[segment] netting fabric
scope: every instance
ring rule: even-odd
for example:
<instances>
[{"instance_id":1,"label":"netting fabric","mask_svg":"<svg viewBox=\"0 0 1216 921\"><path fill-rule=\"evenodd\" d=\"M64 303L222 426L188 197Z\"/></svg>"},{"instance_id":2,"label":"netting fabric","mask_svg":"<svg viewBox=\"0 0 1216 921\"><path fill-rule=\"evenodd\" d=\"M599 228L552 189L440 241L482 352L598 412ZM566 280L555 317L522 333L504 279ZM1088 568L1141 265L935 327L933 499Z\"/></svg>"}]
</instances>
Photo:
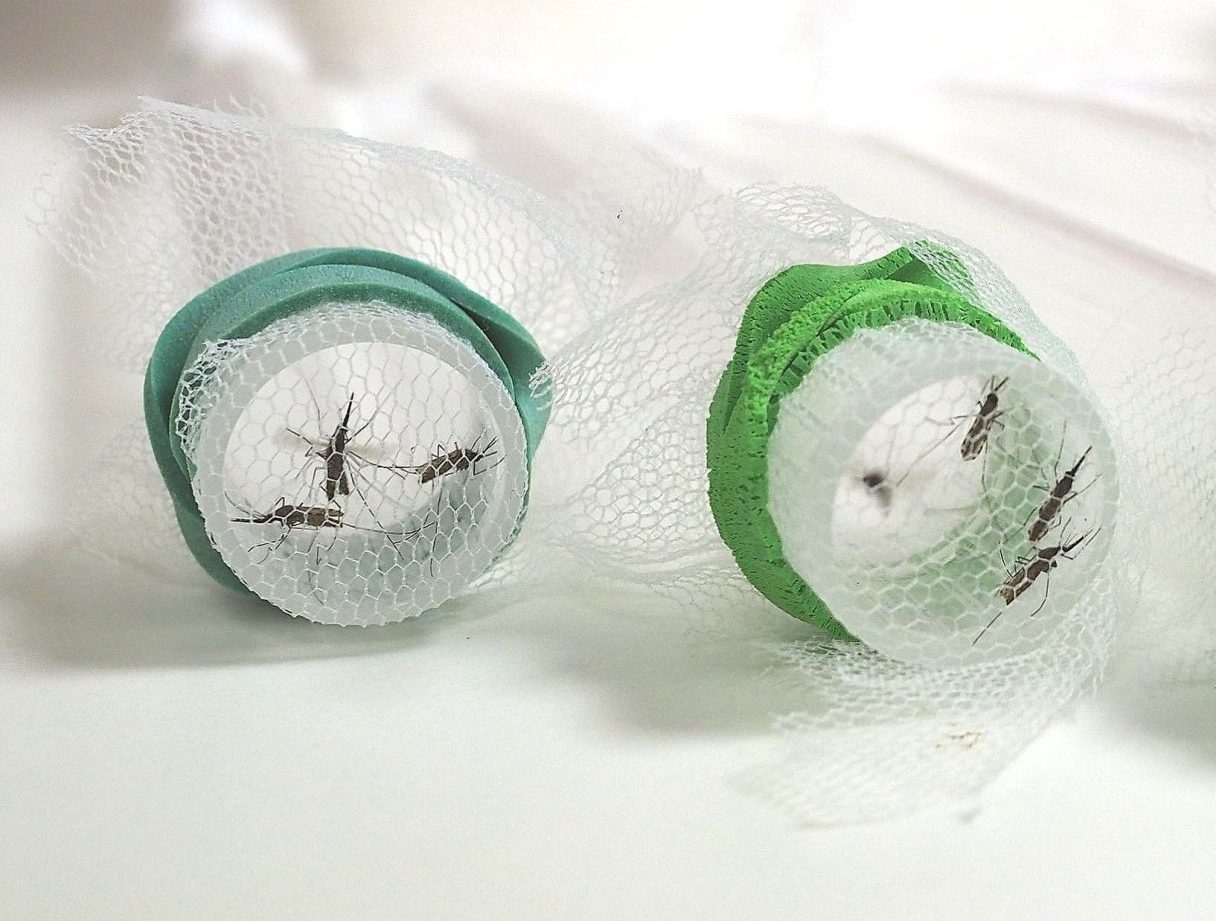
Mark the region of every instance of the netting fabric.
<instances>
[{"instance_id":1,"label":"netting fabric","mask_svg":"<svg viewBox=\"0 0 1216 921\"><path fill-rule=\"evenodd\" d=\"M185 376L177 424L192 474L193 491L211 542L229 569L258 595L290 613L323 623L382 624L415 616L460 593L486 571L514 536L522 515L528 480L526 440L512 394L468 343L426 318L375 302L352 305L328 304L277 322L249 338L214 342L200 355Z\"/></svg>"},{"instance_id":2,"label":"netting fabric","mask_svg":"<svg viewBox=\"0 0 1216 921\"><path fill-rule=\"evenodd\" d=\"M1137 472L1137 552L1143 574L1136 617L1129 622L1120 665L1138 682L1136 692L1168 704L1151 712L1152 721L1159 726L1170 708L1181 709L1190 734L1192 718L1203 733L1204 694L1216 686L1216 618L1206 577L1216 550L1216 434L1216 376L1211 357L1216 354L1216 324L1211 310L1216 303L1216 278L1197 268L1182 272L1138 295L1136 305L1143 312L1111 327L1107 338L1118 343L1119 366L1123 369L1110 402L1115 423L1127 453L1128 464ZM1209 208L1205 238L1216 239L1216 106L1199 113L1197 146L1203 162Z\"/></svg>"},{"instance_id":3,"label":"netting fabric","mask_svg":"<svg viewBox=\"0 0 1216 921\"><path fill-rule=\"evenodd\" d=\"M1214 294L1210 281L1172 295L1177 305L1186 307L1185 331L1174 329L1167 319L1151 340L1137 335L1134 345L1135 359L1115 394L1115 418L1130 460L1145 487L1137 499L1142 511L1138 526L1138 551L1142 563L1141 604L1130 626L1127 647L1151 685L1189 685L1210 688L1216 680L1216 614L1212 608L1206 574L1216 551L1216 464L1216 403L1207 396L1216 390L1211 358L1216 352L1216 325L1198 313ZM1155 292L1163 302L1172 298L1166 291Z\"/></svg>"},{"instance_id":4,"label":"netting fabric","mask_svg":"<svg viewBox=\"0 0 1216 921\"><path fill-rule=\"evenodd\" d=\"M1118 503L1117 467L1102 419L1082 393L1050 368L964 325L911 319L857 332L822 358L794 392L783 400L770 443L768 501L785 556L849 633L892 658L940 668L1001 659L1034 651L1067 620L1094 583L1107 579L1105 562Z\"/></svg>"},{"instance_id":5,"label":"netting fabric","mask_svg":"<svg viewBox=\"0 0 1216 921\"><path fill-rule=\"evenodd\" d=\"M117 476L102 487L82 489L81 532L120 513L133 523L128 542L100 550L189 581L197 575L165 528L176 516L196 560L226 585L242 584L293 614L332 623L375 624L410 617L468 588L501 559L519 531L545 408L528 380L542 350L559 347L608 308L636 271L636 247L661 236L683 209L691 174L650 165L635 185L597 209L599 189L587 188L562 205L502 176L435 152L381 144L331 131L298 128L252 114L208 111L150 100L114 128L73 128L72 144L41 186L34 222L91 281L99 301L79 316L94 323L100 356L136 372L148 368L148 418L158 463L174 498L170 504L138 437L124 428L101 464ZM410 316L400 300L431 304L414 278L383 280L405 262L459 316ZM330 271L313 282L307 312L283 276ZM280 279L257 277L265 304L253 304L242 287L272 265ZM192 323L180 323L183 305L213 299ZM334 253L356 265L316 268ZM375 295L387 283L393 304ZM367 280L368 297L351 296Z\"/></svg>"},{"instance_id":6,"label":"netting fabric","mask_svg":"<svg viewBox=\"0 0 1216 921\"><path fill-rule=\"evenodd\" d=\"M760 186L725 195L702 189L687 175L647 162L641 200L620 209L592 182L565 208L516 184L446 157L263 121L153 103L112 130L78 129L75 166L47 181L41 224L110 297L105 313L109 354L140 370L167 319L197 293L257 261L316 246L373 247L416 259L452 275L523 322L550 360L526 386L551 405L550 424L529 481L519 414L508 413L503 381L446 330L373 304L332 300L236 340L216 339L185 371L175 430L211 547L260 594L301 615L357 624L396 620L507 570L530 573L534 590L553 590L561 573L650 585L659 616L687 616L706 642L760 645L776 680L792 682L805 706L778 716L771 755L746 773L755 786L812 822L846 822L889 815L972 794L1101 673L1113 643L1129 534L1123 453L1072 354L1037 320L1009 280L979 252L940 233L863 214L822 190ZM841 630L835 635L808 627L800 642L777 641L787 618L751 584L722 535L709 500L707 416L724 371L735 355L744 311L765 283L794 265L856 266L904 248L931 279L1013 331L1018 349L963 326L915 318L854 331L792 381L769 437L762 501L779 533L783 561L817 591ZM167 560L155 539L174 515L157 483L136 484L152 465L125 442L108 460L124 513L154 525L132 532L130 548L148 533L147 563ZM677 228L696 256L688 273L637 293ZM339 431L348 437L341 473L330 468ZM982 450L972 428L984 419Z\"/></svg>"},{"instance_id":7,"label":"netting fabric","mask_svg":"<svg viewBox=\"0 0 1216 921\"><path fill-rule=\"evenodd\" d=\"M766 507L781 537L771 551L812 585L842 629L767 646L776 674L799 685L807 707L779 717L772 756L745 772L751 784L811 822L832 823L889 815L972 794L1102 671L1113 642L1123 561L1119 455L1103 412L1069 351L1038 321L1006 277L975 249L924 228L869 217L819 189L762 187L706 197L695 210L705 255L688 277L633 301L570 343L542 372L555 395L552 426L557 441L585 450L582 481L569 482L553 541L588 569L645 582L655 590L656 606L690 611L709 637L772 637L772 607L752 585L722 537L709 499L707 410L739 343L744 312L765 284L792 265L857 266L903 248L926 273L920 281L949 290L1011 331L1019 349L963 324L911 317L854 328L808 368L777 364L773 373L789 383L769 438L765 475L751 498Z\"/></svg>"},{"instance_id":8,"label":"netting fabric","mask_svg":"<svg viewBox=\"0 0 1216 921\"><path fill-rule=\"evenodd\" d=\"M609 306L622 276L604 252L606 244L555 203L509 179L438 152L378 143L334 131L302 128L248 114L232 114L149 100L114 128L77 127L62 162L52 167L40 189L34 220L71 263L85 272L102 298L96 313L98 347L105 358L141 373L157 337L173 313L201 291L252 264L292 251L343 246L378 249L416 259L454 276L525 324L545 350L561 344Z\"/></svg>"}]
</instances>

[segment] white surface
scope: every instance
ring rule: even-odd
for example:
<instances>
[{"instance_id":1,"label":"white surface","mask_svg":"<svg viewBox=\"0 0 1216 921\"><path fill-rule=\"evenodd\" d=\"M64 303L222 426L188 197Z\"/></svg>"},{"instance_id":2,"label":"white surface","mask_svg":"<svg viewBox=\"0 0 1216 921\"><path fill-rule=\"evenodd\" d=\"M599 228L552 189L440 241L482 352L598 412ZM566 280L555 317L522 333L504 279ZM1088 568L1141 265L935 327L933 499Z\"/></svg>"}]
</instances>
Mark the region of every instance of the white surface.
<instances>
[{"instance_id":1,"label":"white surface","mask_svg":"<svg viewBox=\"0 0 1216 921\"><path fill-rule=\"evenodd\" d=\"M0 552L0 697L4 702L0 814L0 918L564 918L1195 919L1216 914L1216 688L1150 689L1130 649L1096 698L1058 722L965 815L929 814L869 827L803 830L730 779L768 735L769 715L795 705L762 674L748 648L697 641L684 624L658 621L625 597L508 598L496 614L473 618L460 606L406 625L380 630L337 630L281 617L215 588L185 591L63 548L59 525L68 491L114 420L135 414L139 384L77 362L69 295L21 219L55 125L98 116L95 100L9 93L0 100L3 323L0 469L6 470ZM951 124L971 142L897 144L826 133L809 126L736 121L662 129L667 147L734 181L763 178L824 183L864 209L947 229L982 248L1009 271L1041 314L1078 352L1100 386L1116 378L1121 326L1180 293L1202 302L1216 269L1216 249L1196 243L1212 230L1195 204L1190 140L1138 120L1018 99L1017 117L1037 125L1036 143L985 149L1014 115L1001 99L968 100ZM533 133L505 100L481 93L456 95L446 111L478 144L482 159L526 162L560 137ZM1134 153L1153 147L1161 157L1140 175ZM1088 146L1100 130L1106 156Z\"/></svg>"}]
</instances>

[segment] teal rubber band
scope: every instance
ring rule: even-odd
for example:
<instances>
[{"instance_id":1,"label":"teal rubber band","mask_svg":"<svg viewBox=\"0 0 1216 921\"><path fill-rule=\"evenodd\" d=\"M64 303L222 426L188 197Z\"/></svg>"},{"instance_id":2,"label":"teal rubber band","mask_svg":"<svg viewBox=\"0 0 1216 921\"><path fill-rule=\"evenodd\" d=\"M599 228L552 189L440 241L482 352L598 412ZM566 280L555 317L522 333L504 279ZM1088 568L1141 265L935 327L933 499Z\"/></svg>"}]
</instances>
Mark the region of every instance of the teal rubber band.
<instances>
[{"instance_id":1,"label":"teal rubber band","mask_svg":"<svg viewBox=\"0 0 1216 921\"><path fill-rule=\"evenodd\" d=\"M223 561L209 539L191 487L192 466L174 426L180 404L182 376L210 341L249 338L274 322L329 302L357 303L375 301L428 317L465 342L485 361L511 395L518 410L525 438L529 471L548 419L548 408L528 384L545 358L529 332L513 317L448 274L415 260L378 250L334 248L295 252L259 263L220 281L185 305L166 325L154 348L143 383L145 420L154 457L173 503L180 530L195 559L218 582L235 590L249 591Z\"/></svg>"},{"instance_id":2,"label":"teal rubber band","mask_svg":"<svg viewBox=\"0 0 1216 921\"><path fill-rule=\"evenodd\" d=\"M903 246L875 261L853 266L796 265L778 274L762 286L745 310L732 359L723 372L711 404L707 422L707 455L710 506L720 534L753 587L780 608L842 640L853 638L783 556L780 537L768 509L768 444L783 398L797 388L819 358L861 328L878 328L900 319L915 317L931 321L962 323L1025 354L1032 354L1017 334L991 314L967 299ZM952 262L955 272L967 277L954 255L938 250L937 255Z\"/></svg>"}]
</instances>

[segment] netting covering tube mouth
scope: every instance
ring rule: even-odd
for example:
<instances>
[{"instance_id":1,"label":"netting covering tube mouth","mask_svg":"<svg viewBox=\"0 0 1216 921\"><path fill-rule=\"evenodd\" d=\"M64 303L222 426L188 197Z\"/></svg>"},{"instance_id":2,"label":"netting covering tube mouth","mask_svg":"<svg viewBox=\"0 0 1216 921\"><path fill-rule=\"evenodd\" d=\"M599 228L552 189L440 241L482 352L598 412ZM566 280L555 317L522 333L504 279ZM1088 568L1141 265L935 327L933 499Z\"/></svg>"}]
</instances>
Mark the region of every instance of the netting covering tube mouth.
<instances>
[{"instance_id":1,"label":"netting covering tube mouth","mask_svg":"<svg viewBox=\"0 0 1216 921\"><path fill-rule=\"evenodd\" d=\"M90 284L71 300L96 356L146 378L146 426L156 457L131 421L102 453L105 482L89 482L73 505L81 533L123 522L127 540L86 543L90 550L186 585L203 584L199 566L229 587L248 589L300 616L340 623L382 623L409 617L471 587L479 590L525 572L532 563L521 515L533 491L531 462L547 418L549 396L532 381L537 365L608 310L620 291L636 283L635 247L664 237L688 206L696 176L648 160L644 178L616 192L586 188L576 201L552 199L491 170L432 151L393 145L259 117L146 100L113 127L77 127L43 180L31 220Z\"/></svg>"},{"instance_id":2,"label":"netting covering tube mouth","mask_svg":"<svg viewBox=\"0 0 1216 921\"><path fill-rule=\"evenodd\" d=\"M1137 537L1134 474L1075 356L1036 316L1008 277L979 251L948 234L859 212L821 188L756 186L705 199L696 210L706 252L685 279L640 297L554 355L546 370L555 394L553 424L562 441L585 446L581 475L545 532L587 572L647 585L657 611L688 618L691 633L762 657L782 695L772 733L739 772L748 789L814 825L866 821L972 799L1067 705L1097 683L1108 661L1134 573L1129 543Z\"/></svg>"},{"instance_id":3,"label":"netting covering tube mouth","mask_svg":"<svg viewBox=\"0 0 1216 921\"><path fill-rule=\"evenodd\" d=\"M1033 650L1070 610L1102 567L1112 534L1118 490L1113 450L1097 409L1067 379L1029 354L1021 339L998 319L953 291L905 248L854 267L794 266L765 284L745 310L735 356L720 382L708 422L709 495L719 529L748 580L776 605L840 638L854 637L892 658L943 668Z\"/></svg>"},{"instance_id":4,"label":"netting covering tube mouth","mask_svg":"<svg viewBox=\"0 0 1216 921\"><path fill-rule=\"evenodd\" d=\"M514 538L523 514L532 457L548 416L526 383L543 358L531 336L516 321L447 274L409 259L377 251L345 249L298 252L253 266L199 295L175 316L157 341L145 380L145 413L152 446L187 544L202 567L223 585L246 587L287 612L330 624L382 624L414 616L454 596L483 574Z\"/></svg>"}]
</instances>

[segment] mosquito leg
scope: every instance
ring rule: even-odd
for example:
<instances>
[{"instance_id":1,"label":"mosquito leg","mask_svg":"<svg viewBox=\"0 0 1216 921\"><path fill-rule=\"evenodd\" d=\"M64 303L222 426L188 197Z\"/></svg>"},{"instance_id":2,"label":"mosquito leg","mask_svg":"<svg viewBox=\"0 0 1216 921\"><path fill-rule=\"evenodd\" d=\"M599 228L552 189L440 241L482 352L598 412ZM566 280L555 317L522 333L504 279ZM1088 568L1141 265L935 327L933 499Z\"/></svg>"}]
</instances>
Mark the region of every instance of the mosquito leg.
<instances>
[{"instance_id":1,"label":"mosquito leg","mask_svg":"<svg viewBox=\"0 0 1216 921\"><path fill-rule=\"evenodd\" d=\"M495 468L504 458L499 456L497 452L490 453L485 452L474 456L470 466L472 476L476 476L482 473L486 473ZM485 461L492 457L499 457L498 461L480 470L477 467L477 463Z\"/></svg>"},{"instance_id":2,"label":"mosquito leg","mask_svg":"<svg viewBox=\"0 0 1216 921\"><path fill-rule=\"evenodd\" d=\"M368 502L367 495L360 486L359 483L362 478L362 474L352 468L351 472L355 474L351 479L351 485L365 508L381 533L388 541L401 561L403 565L408 565L408 561L391 532L381 523L374 510Z\"/></svg>"},{"instance_id":3,"label":"mosquito leg","mask_svg":"<svg viewBox=\"0 0 1216 921\"><path fill-rule=\"evenodd\" d=\"M354 477L358 476L363 486L363 492L358 496L366 504L369 496L377 495L390 502L395 501L387 493L384 487L378 484L372 475L368 474L365 468L371 468L375 470L384 470L405 482L409 482L401 471L406 468L371 463L357 453L348 452L348 462L347 470Z\"/></svg>"},{"instance_id":4,"label":"mosquito leg","mask_svg":"<svg viewBox=\"0 0 1216 921\"><path fill-rule=\"evenodd\" d=\"M251 545L245 549L251 558L256 550L265 548L269 548L270 542L266 541ZM259 559L255 560L256 565L261 566L265 564L270 558L273 552L271 549L265 549Z\"/></svg>"},{"instance_id":5,"label":"mosquito leg","mask_svg":"<svg viewBox=\"0 0 1216 921\"><path fill-rule=\"evenodd\" d=\"M316 528L305 553L306 571L306 576L311 593L319 602L324 603L324 598L320 591L317 581L320 569L320 559L319 544L320 528ZM313 560L315 551L315 564Z\"/></svg>"},{"instance_id":6,"label":"mosquito leg","mask_svg":"<svg viewBox=\"0 0 1216 921\"><path fill-rule=\"evenodd\" d=\"M299 376L307 391L311 402L316 413L316 430L319 438L324 444L324 433L325 429L322 408L309 379L301 373ZM288 427L286 430L307 444L308 448L307 454L312 457L317 455L319 445L318 441L308 437L298 430Z\"/></svg>"},{"instance_id":7,"label":"mosquito leg","mask_svg":"<svg viewBox=\"0 0 1216 921\"><path fill-rule=\"evenodd\" d=\"M369 467L387 472L397 477L403 481L408 481L406 476L420 476L426 468L426 464L417 465L409 464L380 464L371 461L357 452L348 449L346 453L349 461L353 457L361 467Z\"/></svg>"},{"instance_id":8,"label":"mosquito leg","mask_svg":"<svg viewBox=\"0 0 1216 921\"><path fill-rule=\"evenodd\" d=\"M988 428L984 436L984 455L981 468L981 489L987 496L987 485L986 478L989 455L997 448L995 430L1003 430L1005 426L1000 420L1004 411L999 411L990 417L987 424Z\"/></svg>"},{"instance_id":9,"label":"mosquito leg","mask_svg":"<svg viewBox=\"0 0 1216 921\"><path fill-rule=\"evenodd\" d=\"M316 412L317 429L318 433L323 433L325 430L323 419L323 414L320 403L311 385L311 381L306 377L301 374L301 379L305 386L309 394L310 399Z\"/></svg>"},{"instance_id":10,"label":"mosquito leg","mask_svg":"<svg viewBox=\"0 0 1216 921\"><path fill-rule=\"evenodd\" d=\"M286 427L286 431L290 434L296 437L306 445L305 454L305 463L299 467L293 475L292 479L297 479L310 464L311 459L316 456L318 447L316 443L301 432L290 427Z\"/></svg>"},{"instance_id":11,"label":"mosquito leg","mask_svg":"<svg viewBox=\"0 0 1216 921\"><path fill-rule=\"evenodd\" d=\"M1026 528L1029 524L1031 520L1039 515L1042 509L1042 505L1036 507L1032 507L1031 511L1027 515L1021 524L1021 528Z\"/></svg>"},{"instance_id":12,"label":"mosquito leg","mask_svg":"<svg viewBox=\"0 0 1216 921\"><path fill-rule=\"evenodd\" d=\"M944 420L935 419L929 415L924 418L938 426L949 425L958 425L962 422L975 417L976 413L974 410L968 413L949 417ZM976 403L977 410L980 404Z\"/></svg>"},{"instance_id":13,"label":"mosquito leg","mask_svg":"<svg viewBox=\"0 0 1216 921\"><path fill-rule=\"evenodd\" d=\"M246 552L252 557L255 551L262 548L269 548L271 541L263 541L251 545L246 548ZM270 557L272 550L266 549L261 558L255 561L258 566L264 565Z\"/></svg>"},{"instance_id":14,"label":"mosquito leg","mask_svg":"<svg viewBox=\"0 0 1216 921\"><path fill-rule=\"evenodd\" d=\"M259 516L245 504L239 503L235 500L225 491L224 494L227 501L231 506L249 518L249 523L257 523L252 520Z\"/></svg>"},{"instance_id":15,"label":"mosquito leg","mask_svg":"<svg viewBox=\"0 0 1216 921\"><path fill-rule=\"evenodd\" d=\"M313 467L309 476L306 486L306 495L305 500L310 499L312 494L318 489L318 478L326 475L326 465L323 463ZM292 480L297 479L304 473L302 469L292 476Z\"/></svg>"},{"instance_id":16,"label":"mosquito leg","mask_svg":"<svg viewBox=\"0 0 1216 921\"><path fill-rule=\"evenodd\" d=\"M1059 465L1062 459L1062 453L1066 438L1069 419L1065 418L1062 428L1060 444L1055 462L1053 466L1053 482L1059 482Z\"/></svg>"},{"instance_id":17,"label":"mosquito leg","mask_svg":"<svg viewBox=\"0 0 1216 921\"><path fill-rule=\"evenodd\" d=\"M976 636L973 640L971 645L975 646L979 641L994 625L1004 612L1003 609L998 609L997 613L992 618Z\"/></svg>"},{"instance_id":18,"label":"mosquito leg","mask_svg":"<svg viewBox=\"0 0 1216 921\"><path fill-rule=\"evenodd\" d=\"M264 565L283 544L291 533L291 529L284 525L282 535L276 540L269 540L256 543L246 549L246 553L252 553L255 549L264 547L267 551L257 563L257 565Z\"/></svg>"},{"instance_id":19,"label":"mosquito leg","mask_svg":"<svg viewBox=\"0 0 1216 921\"><path fill-rule=\"evenodd\" d=\"M495 467L505 459L496 449L498 441L498 436L495 436L480 450L478 460L486 460L493 457L499 457L499 460L482 472L487 472Z\"/></svg>"},{"instance_id":20,"label":"mosquito leg","mask_svg":"<svg viewBox=\"0 0 1216 921\"><path fill-rule=\"evenodd\" d=\"M1071 560L1075 559L1077 554L1091 543L1101 531L1103 527L1099 527L1094 531L1084 538L1083 542L1070 553L1060 553L1063 558Z\"/></svg>"},{"instance_id":21,"label":"mosquito leg","mask_svg":"<svg viewBox=\"0 0 1216 921\"><path fill-rule=\"evenodd\" d=\"M1038 606L1030 616L1032 618L1036 616L1043 608L1047 602L1049 594L1050 582L1050 573L1048 573L1046 578L1044 581L1044 595Z\"/></svg>"},{"instance_id":22,"label":"mosquito leg","mask_svg":"<svg viewBox=\"0 0 1216 921\"><path fill-rule=\"evenodd\" d=\"M965 416L960 418L944 436L924 450L915 458L909 464L903 475L894 483L895 487L901 486L918 464L948 441L961 427L963 422L971 416ZM948 422L938 424L949 424ZM929 421L937 421L930 419Z\"/></svg>"},{"instance_id":23,"label":"mosquito leg","mask_svg":"<svg viewBox=\"0 0 1216 921\"><path fill-rule=\"evenodd\" d=\"M439 520L436 514L432 522L433 526L432 537L430 543L430 551L428 554L428 573L432 579L436 576L436 546L438 535L438 528ZM423 528L426 528L424 522Z\"/></svg>"},{"instance_id":24,"label":"mosquito leg","mask_svg":"<svg viewBox=\"0 0 1216 921\"><path fill-rule=\"evenodd\" d=\"M348 443L361 435L372 425L375 420L374 412L373 415L360 427L353 433L348 434L347 439Z\"/></svg>"},{"instance_id":25,"label":"mosquito leg","mask_svg":"<svg viewBox=\"0 0 1216 921\"><path fill-rule=\"evenodd\" d=\"M313 440L296 429L289 427L285 427L285 431L309 445L310 449L314 449L318 446Z\"/></svg>"},{"instance_id":26,"label":"mosquito leg","mask_svg":"<svg viewBox=\"0 0 1216 921\"><path fill-rule=\"evenodd\" d=\"M1062 503L1062 505L1078 497L1087 491L1101 478L1101 474L1097 474L1085 487L1079 490L1075 490L1066 497Z\"/></svg>"}]
</instances>

